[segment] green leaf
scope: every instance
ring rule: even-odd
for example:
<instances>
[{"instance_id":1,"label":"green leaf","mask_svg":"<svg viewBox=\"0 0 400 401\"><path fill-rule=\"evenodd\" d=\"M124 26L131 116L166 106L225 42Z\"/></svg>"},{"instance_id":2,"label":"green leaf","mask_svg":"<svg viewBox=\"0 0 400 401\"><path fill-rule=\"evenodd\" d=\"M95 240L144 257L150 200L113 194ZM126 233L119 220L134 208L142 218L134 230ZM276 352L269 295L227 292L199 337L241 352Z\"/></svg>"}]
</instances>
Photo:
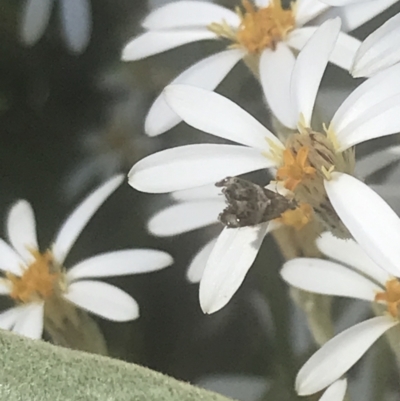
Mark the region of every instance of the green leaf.
<instances>
[{"instance_id":1,"label":"green leaf","mask_svg":"<svg viewBox=\"0 0 400 401\"><path fill-rule=\"evenodd\" d=\"M61 348L39 340L30 340L5 331L0 331L0 399L10 401L24 400L35 401L87 401L194 401L229 401L224 397L179 381L146 368L102 356Z\"/></svg>"}]
</instances>

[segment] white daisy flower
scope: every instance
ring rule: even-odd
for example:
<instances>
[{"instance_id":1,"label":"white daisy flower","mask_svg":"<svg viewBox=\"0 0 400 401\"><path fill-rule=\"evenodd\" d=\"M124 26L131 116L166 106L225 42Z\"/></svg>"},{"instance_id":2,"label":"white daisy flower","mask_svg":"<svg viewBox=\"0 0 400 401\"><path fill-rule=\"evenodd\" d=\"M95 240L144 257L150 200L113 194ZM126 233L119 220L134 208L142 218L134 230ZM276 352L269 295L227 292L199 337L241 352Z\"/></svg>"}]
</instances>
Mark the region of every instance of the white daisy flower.
<instances>
[{"instance_id":1,"label":"white daisy flower","mask_svg":"<svg viewBox=\"0 0 400 401\"><path fill-rule=\"evenodd\" d=\"M357 51L351 71L352 75L355 77L369 77L399 62L400 60L400 14L397 14L382 25L365 39Z\"/></svg>"},{"instance_id":2,"label":"white daisy flower","mask_svg":"<svg viewBox=\"0 0 400 401\"><path fill-rule=\"evenodd\" d=\"M317 245L322 252L339 263L320 259L300 258L286 262L281 272L282 276L289 284L304 290L321 294L353 298L386 304L388 311L388 315L376 317L355 325L339 334L322 346L306 363L299 372L296 381L296 390L301 395L309 395L321 390L345 374L363 355L376 340L383 334L398 323L398 307L400 303L400 280L393 276L373 262L360 246L352 240L345 241L335 238L329 233L324 233L317 241ZM400 259L399 268L397 277L400 277Z\"/></svg>"},{"instance_id":3,"label":"white daisy flower","mask_svg":"<svg viewBox=\"0 0 400 401\"><path fill-rule=\"evenodd\" d=\"M354 169L354 153L352 146L372 138L391 134L400 130L400 121L397 117L400 110L400 82L392 79L400 74L400 66L377 76L359 86L340 106L324 134L311 127L311 120L316 94L330 54L340 30L340 21L336 19L325 22L317 31L300 53L295 63L290 84L281 88L281 96L276 98L265 92L275 113L286 126L294 130L284 145L266 128L236 104L216 93L202 89L183 85L174 85L166 88L166 96L171 107L190 125L205 132L236 142L245 146L213 144L188 145L158 152L138 162L129 172L129 183L138 190L153 193L169 192L196 187L217 182L228 176L234 176L261 169L278 168L276 178L288 189L293 192L298 201L312 207L316 215L325 226L339 236L349 236L347 230L338 217L328 198L324 185L332 169L352 173ZM245 274L253 262L264 237L268 233L267 223L236 229L228 228L224 229L217 242L207 263L206 270L218 267L224 287L231 288L228 294L233 294L241 283ZM200 288L200 297L203 310L210 313L222 307L230 298L225 293L222 299L216 295L221 289L215 285L217 281L210 283L208 289L202 280ZM266 63L261 66L268 69L270 64ZM282 66L276 65L276 69L280 70Z\"/></svg>"},{"instance_id":4,"label":"white daisy flower","mask_svg":"<svg viewBox=\"0 0 400 401\"><path fill-rule=\"evenodd\" d=\"M69 50L74 53L82 53L86 48L90 39L92 27L91 9L90 0L59 0L59 16L61 21L62 35ZM53 6L56 0L26 0L23 8L21 26L21 38L23 43L29 46L34 45L43 35L49 22Z\"/></svg>"},{"instance_id":5,"label":"white daisy flower","mask_svg":"<svg viewBox=\"0 0 400 401\"><path fill-rule=\"evenodd\" d=\"M123 176L119 175L109 180L86 198L64 222L50 247L44 251L39 250L36 234L36 225L33 210L28 201L20 200L14 204L7 217L7 232L11 246L0 238L0 268L6 275L0 282L0 293L13 299L17 306L0 313L0 328L12 331L33 338L41 338L43 329L43 320L46 313L46 305L60 297L90 312L112 321L125 321L136 319L139 315L138 305L130 295L114 286L103 282L90 280L94 278L117 276L154 271L172 264L172 258L165 252L147 249L123 250L101 254L82 261L66 271L64 265L64 261L79 235L93 215L103 203L123 181Z\"/></svg>"},{"instance_id":6,"label":"white daisy flower","mask_svg":"<svg viewBox=\"0 0 400 401\"><path fill-rule=\"evenodd\" d=\"M170 83L177 84L189 84L213 91L239 60L243 59L248 64L267 86L266 92L274 91L279 95L281 87L288 85L296 54L313 34L321 23L330 18L340 15L347 30L354 29L381 12L397 0L376 0L363 4L362 8L352 5L336 9L318 0L299 0L292 2L289 9L283 8L280 0L255 0L254 4L249 0L242 0L242 9L238 4L235 12L221 6L202 1L176 1L159 8L149 14L141 24L147 31L132 40L125 46L121 58L126 61L138 60L189 43L204 40L224 39L230 43L229 48L200 61L184 71ZM146 118L145 129L148 135L155 136L167 131L182 120L168 107L162 93L155 101ZM330 55L330 61L347 70L351 67L354 55L360 44L359 40L341 32L338 36L335 49ZM269 64L269 68L262 68L265 63ZM321 16L320 21L316 22L316 16ZM276 65L284 66L276 69Z\"/></svg>"}]
</instances>

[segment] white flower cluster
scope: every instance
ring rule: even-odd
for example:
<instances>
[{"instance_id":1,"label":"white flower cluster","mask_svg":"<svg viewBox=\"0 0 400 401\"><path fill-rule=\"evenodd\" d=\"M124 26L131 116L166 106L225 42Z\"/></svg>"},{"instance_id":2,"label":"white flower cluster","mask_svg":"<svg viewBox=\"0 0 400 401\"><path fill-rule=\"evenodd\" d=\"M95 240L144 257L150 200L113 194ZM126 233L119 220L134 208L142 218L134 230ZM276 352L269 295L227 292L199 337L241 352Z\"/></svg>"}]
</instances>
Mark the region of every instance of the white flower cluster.
<instances>
[{"instance_id":1,"label":"white flower cluster","mask_svg":"<svg viewBox=\"0 0 400 401\"><path fill-rule=\"evenodd\" d=\"M320 400L343 400L348 382L343 376L367 350L376 339L399 322L400 284L400 219L387 203L369 186L363 182L366 176L398 159L398 146L359 162L355 157L355 147L364 142L400 132L400 53L399 48L400 16L396 15L361 42L348 33L391 6L395 0L296 0L286 7L278 0L243 0L232 10L207 1L183 0L168 3L153 10L142 23L145 32L134 38L123 48L122 57L125 61L139 60L193 42L208 40L224 41L229 47L196 63L177 76L156 99L146 117L145 130L150 137L166 132L182 121L196 129L231 142L194 144L167 149L146 157L134 165L129 174L129 184L137 190L150 193L170 193L178 203L154 215L148 224L149 231L158 236L171 236L213 224L223 224L220 234L205 245L193 259L188 271L188 280L200 283L199 296L204 313L214 313L226 305L239 288L256 257L266 234L278 228L300 230L315 223L317 236L327 230L316 243L325 255L351 267L322 259L300 258L286 262L280 275L291 285L310 292L363 299L387 306L388 313L360 323L331 339L304 365L297 376L296 389L299 395L308 395L327 389ZM213 91L239 61L243 60L260 83L267 104L275 123L273 132L232 101ZM316 102L322 78L330 61L356 77L368 77L342 103L329 121L318 124ZM268 171L274 177L266 187L236 176L260 170Z\"/></svg>"}]
</instances>

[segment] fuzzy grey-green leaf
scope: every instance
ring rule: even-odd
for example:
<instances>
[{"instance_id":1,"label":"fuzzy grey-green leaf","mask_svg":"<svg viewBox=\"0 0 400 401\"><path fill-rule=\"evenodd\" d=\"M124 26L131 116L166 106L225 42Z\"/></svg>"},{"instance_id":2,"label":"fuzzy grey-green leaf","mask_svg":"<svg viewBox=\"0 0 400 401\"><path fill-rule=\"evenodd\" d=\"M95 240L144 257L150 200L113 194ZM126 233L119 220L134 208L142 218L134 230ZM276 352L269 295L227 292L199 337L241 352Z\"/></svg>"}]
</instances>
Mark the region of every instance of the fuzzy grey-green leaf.
<instances>
[{"instance_id":1,"label":"fuzzy grey-green leaf","mask_svg":"<svg viewBox=\"0 0 400 401\"><path fill-rule=\"evenodd\" d=\"M0 399L11 401L23 400L36 401L128 401L229 401L225 397L195 387L146 368L109 358L54 346L39 340L30 340L5 331L0 331Z\"/></svg>"}]
</instances>

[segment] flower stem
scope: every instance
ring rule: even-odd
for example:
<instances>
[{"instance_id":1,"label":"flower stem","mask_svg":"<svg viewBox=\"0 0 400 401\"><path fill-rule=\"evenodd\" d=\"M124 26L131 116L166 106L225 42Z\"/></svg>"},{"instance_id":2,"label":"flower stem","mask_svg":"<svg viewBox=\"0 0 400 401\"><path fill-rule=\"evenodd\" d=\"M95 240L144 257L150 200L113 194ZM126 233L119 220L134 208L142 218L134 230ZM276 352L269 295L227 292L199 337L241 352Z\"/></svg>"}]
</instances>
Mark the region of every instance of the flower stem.
<instances>
[{"instance_id":1,"label":"flower stem","mask_svg":"<svg viewBox=\"0 0 400 401\"><path fill-rule=\"evenodd\" d=\"M296 303L306 314L309 327L314 339L318 345L322 345L332 337L333 333L333 327L330 310L331 310L331 301L330 297L311 293L293 288L291 291L292 298ZM298 257L324 257L315 245L315 241L321 231L317 221L313 220L300 230L296 230L291 227L284 226L273 232L274 237L285 259L288 260Z\"/></svg>"},{"instance_id":2,"label":"flower stem","mask_svg":"<svg viewBox=\"0 0 400 401\"><path fill-rule=\"evenodd\" d=\"M51 338L53 343L67 348L84 351L101 355L106 355L108 354L105 340L97 324L85 311L78 309L73 305L62 298L56 296L45 302L45 308L44 329Z\"/></svg>"}]
</instances>

